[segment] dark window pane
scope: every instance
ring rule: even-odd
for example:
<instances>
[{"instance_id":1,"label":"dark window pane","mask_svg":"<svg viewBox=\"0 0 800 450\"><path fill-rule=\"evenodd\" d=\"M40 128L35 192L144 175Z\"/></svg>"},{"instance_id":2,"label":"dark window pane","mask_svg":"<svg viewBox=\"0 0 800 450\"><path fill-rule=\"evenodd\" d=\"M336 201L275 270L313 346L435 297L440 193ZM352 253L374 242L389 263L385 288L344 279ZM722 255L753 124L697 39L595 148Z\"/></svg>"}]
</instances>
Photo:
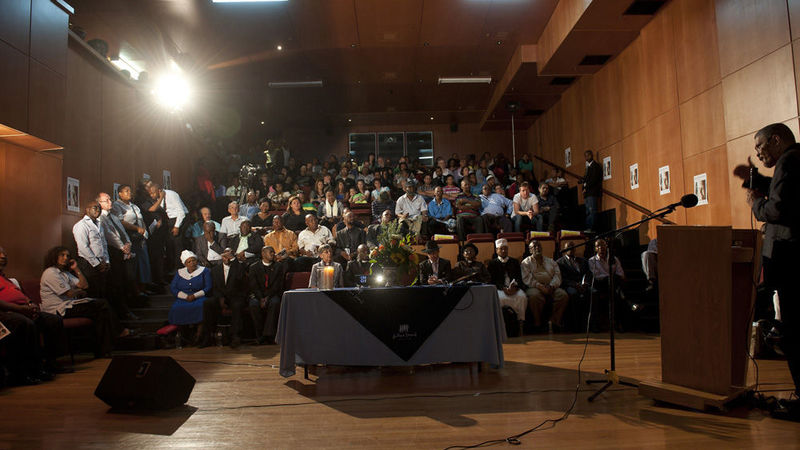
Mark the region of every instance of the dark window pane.
<instances>
[{"instance_id":1,"label":"dark window pane","mask_svg":"<svg viewBox=\"0 0 800 450\"><path fill-rule=\"evenodd\" d=\"M390 159L392 163L396 163L404 154L404 132L395 132L393 133L378 133L378 156Z\"/></svg>"},{"instance_id":2,"label":"dark window pane","mask_svg":"<svg viewBox=\"0 0 800 450\"><path fill-rule=\"evenodd\" d=\"M360 162L368 160L368 155L376 152L376 133L351 133L349 136L349 154L350 158Z\"/></svg>"},{"instance_id":3,"label":"dark window pane","mask_svg":"<svg viewBox=\"0 0 800 450\"><path fill-rule=\"evenodd\" d=\"M433 149L433 143L432 132L406 132L406 143L408 159L411 163L417 158L422 166L434 166Z\"/></svg>"}]
</instances>

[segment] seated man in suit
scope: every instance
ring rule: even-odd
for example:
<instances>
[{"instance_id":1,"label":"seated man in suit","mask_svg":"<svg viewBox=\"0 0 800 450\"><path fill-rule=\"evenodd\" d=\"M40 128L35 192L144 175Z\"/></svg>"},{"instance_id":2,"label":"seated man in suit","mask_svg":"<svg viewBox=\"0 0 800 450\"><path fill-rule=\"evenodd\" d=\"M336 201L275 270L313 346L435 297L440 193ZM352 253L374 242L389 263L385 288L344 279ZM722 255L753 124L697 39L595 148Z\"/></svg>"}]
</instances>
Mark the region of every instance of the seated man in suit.
<instances>
[{"instance_id":1,"label":"seated man in suit","mask_svg":"<svg viewBox=\"0 0 800 450\"><path fill-rule=\"evenodd\" d=\"M340 264L347 264L352 258L359 246L366 243L366 234L363 229L359 228L354 225L354 216L352 211L346 210L343 217L344 228L336 233L336 237L337 259Z\"/></svg>"},{"instance_id":2,"label":"seated man in suit","mask_svg":"<svg viewBox=\"0 0 800 450\"><path fill-rule=\"evenodd\" d=\"M586 323L586 318L588 311L588 301L587 296L592 277L587 261L583 258L576 256L574 247L575 241L567 241L563 243L562 255L557 261L562 277L562 282L561 286L567 293L569 297L568 305L566 313L565 324L570 330L576 332L585 331Z\"/></svg>"},{"instance_id":3,"label":"seated man in suit","mask_svg":"<svg viewBox=\"0 0 800 450\"><path fill-rule=\"evenodd\" d=\"M334 267L334 281L333 286L334 288L343 287L343 270L341 265L333 260L333 247L327 244L323 244L319 249L319 256L321 260L312 266L311 269L308 288L318 288L322 287L322 275L323 268L330 266Z\"/></svg>"},{"instance_id":4,"label":"seated man in suit","mask_svg":"<svg viewBox=\"0 0 800 450\"><path fill-rule=\"evenodd\" d=\"M592 314L593 318L592 329L602 331L605 325L609 322L607 305L609 289L610 276L613 272L614 280L614 293L616 312L616 328L621 331L622 326L627 320L626 308L622 297L622 287L625 279L625 275L620 261L615 255L612 270L609 263L610 255L607 242L601 239L595 242L595 255L589 259L588 265L593 277L592 289L594 297Z\"/></svg>"},{"instance_id":5,"label":"seated man in suit","mask_svg":"<svg viewBox=\"0 0 800 450\"><path fill-rule=\"evenodd\" d=\"M491 278L484 264L477 261L478 249L473 243L466 243L462 249L462 255L464 259L458 262L452 272L451 278L453 282L457 280L466 281L471 281L483 283L489 283Z\"/></svg>"},{"instance_id":6,"label":"seated man in suit","mask_svg":"<svg viewBox=\"0 0 800 450\"><path fill-rule=\"evenodd\" d=\"M559 268L553 259L543 255L541 243L534 239L529 245L531 255L522 261L521 267L523 282L528 288L526 292L536 328L541 327L545 324L542 316L545 304L551 301L552 305L551 323L554 329L561 329L563 316L567 306L569 297L567 293L561 287L561 276Z\"/></svg>"},{"instance_id":7,"label":"seated man in suit","mask_svg":"<svg viewBox=\"0 0 800 450\"><path fill-rule=\"evenodd\" d=\"M261 236L251 231L251 224L249 219L245 218L241 223L240 228L240 234L232 237L227 237L223 236L221 244L227 248L231 248L237 260L247 266L257 261L263 246L263 240Z\"/></svg>"},{"instance_id":8,"label":"seated man in suit","mask_svg":"<svg viewBox=\"0 0 800 450\"><path fill-rule=\"evenodd\" d=\"M361 276L368 276L370 272L369 249L366 244L361 243L357 248L355 257L348 262L346 271L344 277L345 285L349 287L354 287L360 285L366 285L366 283L361 281Z\"/></svg>"},{"instance_id":9,"label":"seated man in suit","mask_svg":"<svg viewBox=\"0 0 800 450\"><path fill-rule=\"evenodd\" d=\"M508 244L506 239L497 239L495 242L497 256L488 262L487 269L491 277L491 283L497 287L499 301L501 306L509 306L514 310L520 323L520 330L522 330L522 323L525 318L525 313L528 301L527 297L525 293L526 287L522 279L520 262L514 258L508 256Z\"/></svg>"},{"instance_id":10,"label":"seated man in suit","mask_svg":"<svg viewBox=\"0 0 800 450\"><path fill-rule=\"evenodd\" d=\"M194 251L197 256L200 265L210 268L217 265L222 264L222 254L224 249L218 240L218 235L216 229L216 225L212 222L205 222L203 225L203 234L194 239Z\"/></svg>"},{"instance_id":11,"label":"seated man in suit","mask_svg":"<svg viewBox=\"0 0 800 450\"><path fill-rule=\"evenodd\" d=\"M247 293L246 288L246 268L243 263L236 260L231 249L227 247L221 254L221 263L211 268L212 284L212 298L203 303L203 319L205 334L201 339L198 347L208 347L212 341L211 336L215 333L217 324L223 309L227 308L231 310L231 348L237 348L241 342L242 315Z\"/></svg>"},{"instance_id":12,"label":"seated man in suit","mask_svg":"<svg viewBox=\"0 0 800 450\"><path fill-rule=\"evenodd\" d=\"M429 285L447 283L451 273L451 265L449 261L445 259L441 259L439 255L440 249L436 241L431 240L426 243L426 248L422 251L428 255L428 259L419 264L419 280L420 284L427 284Z\"/></svg>"},{"instance_id":13,"label":"seated man in suit","mask_svg":"<svg viewBox=\"0 0 800 450\"><path fill-rule=\"evenodd\" d=\"M381 215L381 220L379 224L370 225L367 230L366 239L367 246L371 249L376 247L379 245L378 241L378 237L381 233L386 231L390 225L394 223L394 213L390 210L385 210ZM408 232L408 228L406 224L402 223L397 231L401 234L405 234Z\"/></svg>"},{"instance_id":14,"label":"seated man in suit","mask_svg":"<svg viewBox=\"0 0 800 450\"><path fill-rule=\"evenodd\" d=\"M264 246L261 252L261 260L251 266L249 272L250 294L249 306L253 322L258 344L273 344L276 333L284 284L287 263L276 260L274 249L270 246Z\"/></svg>"}]
</instances>

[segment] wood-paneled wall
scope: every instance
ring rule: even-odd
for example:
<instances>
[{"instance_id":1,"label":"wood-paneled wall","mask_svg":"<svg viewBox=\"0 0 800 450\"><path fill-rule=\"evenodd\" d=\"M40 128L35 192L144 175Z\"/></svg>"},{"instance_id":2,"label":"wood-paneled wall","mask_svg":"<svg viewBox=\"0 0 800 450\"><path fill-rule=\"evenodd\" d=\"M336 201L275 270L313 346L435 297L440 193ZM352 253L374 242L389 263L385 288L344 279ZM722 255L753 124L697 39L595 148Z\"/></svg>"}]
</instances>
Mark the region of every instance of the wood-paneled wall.
<instances>
[{"instance_id":1,"label":"wood-paneled wall","mask_svg":"<svg viewBox=\"0 0 800 450\"><path fill-rule=\"evenodd\" d=\"M565 147L572 147L574 171L582 172L582 150L596 149L598 162L607 156L612 156L612 179L603 182L606 188L654 210L680 199L682 195L693 192L693 179L696 174L707 173L709 204L678 211L670 218L680 224L750 226L750 217L739 180L732 178L732 168L753 154L753 133L764 125L775 122L786 122L798 135L798 93L800 89L800 69L797 56L800 33L800 0L674 0L664 7L625 51L594 75L582 78L567 91L557 105L545 113L528 131L528 150L563 165ZM672 180L671 194L660 195L658 188L658 168L669 164ZM639 214L608 199L603 207L617 208L618 225L633 222ZM629 165L639 164L640 188L632 191L629 182Z\"/></svg>"}]
</instances>

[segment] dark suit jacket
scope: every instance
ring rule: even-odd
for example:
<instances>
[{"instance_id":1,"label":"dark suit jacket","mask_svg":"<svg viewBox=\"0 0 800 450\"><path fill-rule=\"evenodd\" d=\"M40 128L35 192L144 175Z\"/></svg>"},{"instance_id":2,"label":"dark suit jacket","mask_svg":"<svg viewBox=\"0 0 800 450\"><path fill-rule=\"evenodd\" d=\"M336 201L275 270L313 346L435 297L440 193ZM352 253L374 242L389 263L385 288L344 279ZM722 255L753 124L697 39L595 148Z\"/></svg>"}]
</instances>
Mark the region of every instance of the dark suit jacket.
<instances>
[{"instance_id":1,"label":"dark suit jacket","mask_svg":"<svg viewBox=\"0 0 800 450\"><path fill-rule=\"evenodd\" d=\"M261 248L263 247L264 243L263 238L256 233L251 232L248 238L248 242L246 252L251 253L260 259ZM228 247L232 249L235 254L240 242L241 236L237 235L232 237L223 236L221 239L221 245L224 247Z\"/></svg>"},{"instance_id":2,"label":"dark suit jacket","mask_svg":"<svg viewBox=\"0 0 800 450\"><path fill-rule=\"evenodd\" d=\"M586 259L579 257L573 258L578 266L578 270L567 260L566 256L561 256L556 262L558 264L562 279L562 287L575 286L580 285L585 275L587 281L591 281L592 274L590 270Z\"/></svg>"},{"instance_id":3,"label":"dark suit jacket","mask_svg":"<svg viewBox=\"0 0 800 450\"><path fill-rule=\"evenodd\" d=\"M208 256L208 247L205 235L201 235L193 239L193 243L194 251L197 256L199 264L210 268L210 264L207 258ZM224 249L218 240L219 238L215 231L214 241L210 247L220 255L223 253Z\"/></svg>"},{"instance_id":4,"label":"dark suit jacket","mask_svg":"<svg viewBox=\"0 0 800 450\"><path fill-rule=\"evenodd\" d=\"M235 260L231 262L227 283L225 281L222 263L211 268L212 282L212 294L215 299L224 298L228 300L239 299L245 299L247 295L246 284L246 269L244 265Z\"/></svg>"},{"instance_id":5,"label":"dark suit jacket","mask_svg":"<svg viewBox=\"0 0 800 450\"><path fill-rule=\"evenodd\" d=\"M426 260L419 264L419 284L426 285L428 278L432 275L434 275L432 265L430 260ZM441 280L446 281L450 279L451 273L451 265L448 260L440 258L438 265L438 273L434 274Z\"/></svg>"},{"instance_id":6,"label":"dark suit jacket","mask_svg":"<svg viewBox=\"0 0 800 450\"><path fill-rule=\"evenodd\" d=\"M593 161L586 169L584 179L584 183L586 192L585 196L601 197L602 193L602 169L600 165L597 161Z\"/></svg>"},{"instance_id":7,"label":"dark suit jacket","mask_svg":"<svg viewBox=\"0 0 800 450\"><path fill-rule=\"evenodd\" d=\"M789 243L796 245L800 237L800 192L800 144L792 144L778 160L775 166L773 177L767 177L754 173L754 187L763 192L768 192L768 197L758 199L753 203L752 210L756 218L760 221L766 222L762 251L762 255L771 258L778 255L773 255L773 249Z\"/></svg>"},{"instance_id":8,"label":"dark suit jacket","mask_svg":"<svg viewBox=\"0 0 800 450\"><path fill-rule=\"evenodd\" d=\"M514 258L509 257L506 263L502 263L499 259L495 257L487 263L487 270L490 275L491 283L495 285L499 291L507 287L505 281L506 273L511 280L515 280L518 288L524 291L527 288L523 282L522 278L520 262Z\"/></svg>"},{"instance_id":9,"label":"dark suit jacket","mask_svg":"<svg viewBox=\"0 0 800 450\"><path fill-rule=\"evenodd\" d=\"M463 281L472 281L486 283L490 282L491 278L484 264L478 261L471 262L471 264L464 260L458 262L452 272L451 279L454 280L463 277L472 273L475 274Z\"/></svg>"},{"instance_id":10,"label":"dark suit jacket","mask_svg":"<svg viewBox=\"0 0 800 450\"><path fill-rule=\"evenodd\" d=\"M349 247L351 255L355 255L359 245L366 243L366 234L363 229L354 226L350 231L344 228L336 233L335 238L337 248L343 250Z\"/></svg>"},{"instance_id":11,"label":"dark suit jacket","mask_svg":"<svg viewBox=\"0 0 800 450\"><path fill-rule=\"evenodd\" d=\"M282 262L276 262L267 267L260 260L250 265L249 274L250 294L260 299L262 298L281 297L284 291L284 285L286 270L286 263Z\"/></svg>"},{"instance_id":12,"label":"dark suit jacket","mask_svg":"<svg viewBox=\"0 0 800 450\"><path fill-rule=\"evenodd\" d=\"M361 275L368 275L370 270L370 261L362 262L355 259L348 262L344 277L345 286L354 287L359 284L359 279Z\"/></svg>"}]
</instances>

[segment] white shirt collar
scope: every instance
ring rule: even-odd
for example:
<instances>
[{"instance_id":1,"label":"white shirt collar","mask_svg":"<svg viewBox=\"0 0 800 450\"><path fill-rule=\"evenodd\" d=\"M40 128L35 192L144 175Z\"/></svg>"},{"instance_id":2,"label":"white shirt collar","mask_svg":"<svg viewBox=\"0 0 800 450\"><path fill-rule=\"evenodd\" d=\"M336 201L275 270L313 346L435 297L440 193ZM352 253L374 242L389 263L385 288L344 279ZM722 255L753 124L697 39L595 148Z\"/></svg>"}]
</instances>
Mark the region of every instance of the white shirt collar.
<instances>
[{"instance_id":1,"label":"white shirt collar","mask_svg":"<svg viewBox=\"0 0 800 450\"><path fill-rule=\"evenodd\" d=\"M189 273L187 268L185 267L182 268L178 270L178 273L180 277L186 280L189 280L196 277L202 273L202 272L205 268L202 266L198 266L193 273Z\"/></svg>"}]
</instances>

